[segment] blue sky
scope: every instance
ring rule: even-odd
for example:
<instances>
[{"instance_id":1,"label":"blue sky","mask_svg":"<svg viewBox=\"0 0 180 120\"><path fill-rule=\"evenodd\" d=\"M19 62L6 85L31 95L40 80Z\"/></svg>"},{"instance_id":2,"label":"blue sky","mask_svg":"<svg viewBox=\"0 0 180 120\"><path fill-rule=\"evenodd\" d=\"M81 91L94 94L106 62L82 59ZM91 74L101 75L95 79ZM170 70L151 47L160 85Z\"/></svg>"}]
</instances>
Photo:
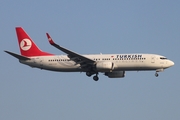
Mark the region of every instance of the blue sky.
<instances>
[{"instance_id":1,"label":"blue sky","mask_svg":"<svg viewBox=\"0 0 180 120\"><path fill-rule=\"evenodd\" d=\"M1 69L0 76L0 120L37 120L41 119L46 120L54 120L58 119L67 120L71 119L76 120L101 120L115 120L119 119L126 120L145 120L160 119L167 120L171 119L176 120L180 119L180 88L179 61L180 57L179 53L180 37L180 2L177 0L172 1L168 0L148 0L126 1L120 0L108 1L104 0L94 1L79 0L79 1L54 0L48 1L38 0L40 1L29 1L19 0L13 1L8 0L0 2L0 6L1 15L0 20L1 24L0 35L1 40L0 49L1 60L0 65ZM66 73L52 72L29 67L21 64L14 58L2 51L7 50L19 53L15 28L17 26L22 26L41 49L56 54L65 54L49 45L45 33L49 32L53 39L59 44L72 50L82 54L115 53L153 53L163 55L167 57L175 62L175 66L160 73L158 79L154 75L155 71L147 72L126 72L126 77L122 79L110 79L100 74L100 80L95 82L83 73Z\"/></svg>"}]
</instances>

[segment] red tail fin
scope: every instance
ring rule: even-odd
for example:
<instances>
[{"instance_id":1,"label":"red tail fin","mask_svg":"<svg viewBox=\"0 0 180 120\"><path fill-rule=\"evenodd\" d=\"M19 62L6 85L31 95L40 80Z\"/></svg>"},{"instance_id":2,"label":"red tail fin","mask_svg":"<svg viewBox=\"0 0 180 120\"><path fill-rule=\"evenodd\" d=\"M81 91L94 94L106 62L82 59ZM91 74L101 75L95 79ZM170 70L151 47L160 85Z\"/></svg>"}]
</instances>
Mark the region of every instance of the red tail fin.
<instances>
[{"instance_id":1,"label":"red tail fin","mask_svg":"<svg viewBox=\"0 0 180 120\"><path fill-rule=\"evenodd\" d=\"M29 57L36 56L45 56L54 55L46 52L41 51L33 41L23 29L24 28L18 27L16 27L16 31L19 45L20 49L21 55Z\"/></svg>"}]
</instances>

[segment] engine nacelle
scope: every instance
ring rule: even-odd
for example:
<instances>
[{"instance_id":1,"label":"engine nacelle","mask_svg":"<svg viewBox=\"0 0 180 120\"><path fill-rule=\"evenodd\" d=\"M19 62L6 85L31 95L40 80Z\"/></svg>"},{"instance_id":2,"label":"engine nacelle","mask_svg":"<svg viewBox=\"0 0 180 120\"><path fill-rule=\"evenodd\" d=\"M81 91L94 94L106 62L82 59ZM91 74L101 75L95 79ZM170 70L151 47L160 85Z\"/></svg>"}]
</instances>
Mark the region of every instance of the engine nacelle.
<instances>
[{"instance_id":1,"label":"engine nacelle","mask_svg":"<svg viewBox=\"0 0 180 120\"><path fill-rule=\"evenodd\" d=\"M125 71L115 71L111 72L105 72L105 75L109 77L110 78L121 78L125 77Z\"/></svg>"},{"instance_id":2,"label":"engine nacelle","mask_svg":"<svg viewBox=\"0 0 180 120\"><path fill-rule=\"evenodd\" d=\"M97 63L96 64L96 70L100 72L109 72L113 70L114 68L114 63L110 62L99 62Z\"/></svg>"}]
</instances>

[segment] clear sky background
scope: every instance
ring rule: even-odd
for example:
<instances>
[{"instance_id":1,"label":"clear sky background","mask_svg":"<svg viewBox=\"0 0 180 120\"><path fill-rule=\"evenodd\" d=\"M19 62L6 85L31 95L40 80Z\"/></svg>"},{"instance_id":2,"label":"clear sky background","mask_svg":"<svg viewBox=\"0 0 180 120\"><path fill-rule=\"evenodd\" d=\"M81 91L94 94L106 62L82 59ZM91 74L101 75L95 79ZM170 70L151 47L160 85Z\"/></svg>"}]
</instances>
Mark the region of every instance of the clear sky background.
<instances>
[{"instance_id":1,"label":"clear sky background","mask_svg":"<svg viewBox=\"0 0 180 120\"><path fill-rule=\"evenodd\" d=\"M180 68L179 64L180 56L179 52L180 48L180 1L176 0L115 0L111 1L101 0L81 0L77 1L65 0L53 0L49 1L41 0L28 1L22 0L8 0L4 1L0 1L0 37L1 41L0 48L0 53L1 59L0 66L1 70L0 75L0 120L119 120L180 120ZM102 74L99 75L100 79L98 82L93 81L92 77L88 77L83 73L68 73L52 72L29 67L19 63L18 60L2 51L7 50L20 54L15 31L15 26L22 26L35 42L42 50L56 54L65 54L57 49L49 45L45 33L49 32L53 39L59 44L72 50L82 54L115 53L153 53L163 55L167 57L175 62L175 66L160 73L158 79L154 75L155 71L147 72L126 72L126 78L109 79Z\"/></svg>"}]
</instances>

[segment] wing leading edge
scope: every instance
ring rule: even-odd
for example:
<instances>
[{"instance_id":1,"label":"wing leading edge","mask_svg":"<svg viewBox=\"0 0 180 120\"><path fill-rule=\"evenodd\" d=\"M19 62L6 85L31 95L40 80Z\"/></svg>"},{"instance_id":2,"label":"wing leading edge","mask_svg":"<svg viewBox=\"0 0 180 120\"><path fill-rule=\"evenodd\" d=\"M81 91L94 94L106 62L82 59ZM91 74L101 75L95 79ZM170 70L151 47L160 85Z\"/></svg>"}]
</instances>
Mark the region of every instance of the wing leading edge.
<instances>
[{"instance_id":1,"label":"wing leading edge","mask_svg":"<svg viewBox=\"0 0 180 120\"><path fill-rule=\"evenodd\" d=\"M80 64L81 66L81 67L85 68L89 66L89 65L93 65L95 62L95 61L91 59L81 55L77 53L67 49L61 46L60 46L54 42L48 33L46 33L49 43L53 46L67 54L69 58L75 62L77 63L75 64Z\"/></svg>"}]
</instances>

